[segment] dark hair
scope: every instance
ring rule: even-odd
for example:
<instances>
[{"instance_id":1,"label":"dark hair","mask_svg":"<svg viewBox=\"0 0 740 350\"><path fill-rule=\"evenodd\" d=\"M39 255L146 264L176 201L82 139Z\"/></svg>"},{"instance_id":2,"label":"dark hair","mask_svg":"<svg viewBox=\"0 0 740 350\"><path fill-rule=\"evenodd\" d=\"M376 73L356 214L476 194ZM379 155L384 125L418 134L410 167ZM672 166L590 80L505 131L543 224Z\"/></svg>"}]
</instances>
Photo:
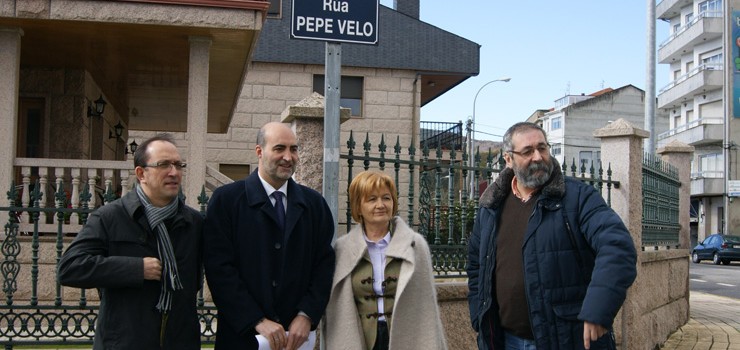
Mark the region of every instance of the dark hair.
<instances>
[{"instance_id":1,"label":"dark hair","mask_svg":"<svg viewBox=\"0 0 740 350\"><path fill-rule=\"evenodd\" d=\"M149 160L148 149L151 143L157 141L162 141L170 143L176 145L171 135L170 134L162 133L148 139L142 142L138 147L134 153L134 167L145 167Z\"/></svg>"},{"instance_id":2,"label":"dark hair","mask_svg":"<svg viewBox=\"0 0 740 350\"><path fill-rule=\"evenodd\" d=\"M529 130L540 130L547 141L547 135L543 128L539 125L534 123L528 122L519 122L510 127L505 133L503 137L503 146L504 152L509 152L513 151L513 146L512 139L514 134L522 132Z\"/></svg>"}]
</instances>

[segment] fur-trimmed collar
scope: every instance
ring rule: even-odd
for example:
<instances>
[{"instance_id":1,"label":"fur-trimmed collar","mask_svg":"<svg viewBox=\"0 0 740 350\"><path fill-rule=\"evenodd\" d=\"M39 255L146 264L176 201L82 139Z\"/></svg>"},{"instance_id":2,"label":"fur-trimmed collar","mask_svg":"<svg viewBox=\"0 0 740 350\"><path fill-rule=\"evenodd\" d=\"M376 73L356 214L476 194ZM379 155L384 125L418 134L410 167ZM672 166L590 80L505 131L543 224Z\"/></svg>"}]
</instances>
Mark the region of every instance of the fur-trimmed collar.
<instances>
[{"instance_id":1,"label":"fur-trimmed collar","mask_svg":"<svg viewBox=\"0 0 740 350\"><path fill-rule=\"evenodd\" d=\"M511 168L507 167L500 172L495 182L488 187L481 196L479 202L480 207L488 207L494 209L498 208L503 202L507 196L511 191L511 183L515 174ZM553 164L553 170L549 181L544 185L537 197L546 197L558 199L563 197L565 193L565 187L564 178L559 163L555 158L551 157Z\"/></svg>"}]
</instances>

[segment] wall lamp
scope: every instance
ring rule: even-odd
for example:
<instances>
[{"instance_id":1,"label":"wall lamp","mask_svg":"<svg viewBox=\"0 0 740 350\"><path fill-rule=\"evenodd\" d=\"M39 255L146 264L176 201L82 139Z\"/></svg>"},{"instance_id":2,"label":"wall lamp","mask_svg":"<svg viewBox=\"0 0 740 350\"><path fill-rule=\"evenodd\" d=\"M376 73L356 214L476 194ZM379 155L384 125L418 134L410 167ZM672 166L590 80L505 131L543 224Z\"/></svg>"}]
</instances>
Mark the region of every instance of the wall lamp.
<instances>
[{"instance_id":1,"label":"wall lamp","mask_svg":"<svg viewBox=\"0 0 740 350\"><path fill-rule=\"evenodd\" d=\"M88 117L101 117L104 111L107 104L105 100L103 99L102 94L101 94L99 98L93 102L88 101ZM94 102L94 107L93 105Z\"/></svg>"},{"instance_id":2,"label":"wall lamp","mask_svg":"<svg viewBox=\"0 0 740 350\"><path fill-rule=\"evenodd\" d=\"M109 130L109 139L115 138L120 139L122 135L124 127L121 123L120 120L113 128L115 129L112 131Z\"/></svg>"},{"instance_id":3,"label":"wall lamp","mask_svg":"<svg viewBox=\"0 0 740 350\"><path fill-rule=\"evenodd\" d=\"M138 144L137 144L134 139L128 146L125 151L125 154L129 154L133 155L137 149L138 148Z\"/></svg>"}]
</instances>

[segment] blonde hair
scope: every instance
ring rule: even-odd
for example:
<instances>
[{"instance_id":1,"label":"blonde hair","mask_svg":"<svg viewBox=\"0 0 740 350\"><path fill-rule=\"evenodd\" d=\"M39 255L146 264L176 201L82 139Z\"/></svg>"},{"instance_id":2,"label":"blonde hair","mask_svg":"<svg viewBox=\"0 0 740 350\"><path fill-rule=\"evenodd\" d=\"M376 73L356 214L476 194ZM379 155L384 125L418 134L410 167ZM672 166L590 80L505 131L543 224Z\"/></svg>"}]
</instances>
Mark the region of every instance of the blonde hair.
<instances>
[{"instance_id":1,"label":"blonde hair","mask_svg":"<svg viewBox=\"0 0 740 350\"><path fill-rule=\"evenodd\" d=\"M396 216L398 211L398 201L396 187L392 178L388 175L379 171L371 170L362 172L355 176L350 185L348 193L352 217L356 223L361 223L361 206L362 202L371 192L385 188L389 190L391 194L393 202L393 207L392 216Z\"/></svg>"}]
</instances>

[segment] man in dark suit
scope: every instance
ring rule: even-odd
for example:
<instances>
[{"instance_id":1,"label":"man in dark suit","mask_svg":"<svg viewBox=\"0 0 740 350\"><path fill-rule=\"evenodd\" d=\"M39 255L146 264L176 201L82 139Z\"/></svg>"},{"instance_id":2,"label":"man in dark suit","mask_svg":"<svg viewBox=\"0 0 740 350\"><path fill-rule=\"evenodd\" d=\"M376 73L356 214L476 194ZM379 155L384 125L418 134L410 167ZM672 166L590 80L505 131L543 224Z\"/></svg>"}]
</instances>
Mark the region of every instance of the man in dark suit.
<instances>
[{"instance_id":1,"label":"man in dark suit","mask_svg":"<svg viewBox=\"0 0 740 350\"><path fill-rule=\"evenodd\" d=\"M204 259L207 281L218 310L216 349L258 349L256 335L262 335L269 341L272 349L294 350L306 341L311 330L315 330L328 302L334 267L335 257L331 244L334 233L334 220L326 202L318 192L298 184L291 178L298 160L296 135L286 124L273 122L262 127L258 133L256 151L259 161L258 169L245 179L221 187L215 191L209 203L204 230Z\"/></svg>"}]
</instances>

